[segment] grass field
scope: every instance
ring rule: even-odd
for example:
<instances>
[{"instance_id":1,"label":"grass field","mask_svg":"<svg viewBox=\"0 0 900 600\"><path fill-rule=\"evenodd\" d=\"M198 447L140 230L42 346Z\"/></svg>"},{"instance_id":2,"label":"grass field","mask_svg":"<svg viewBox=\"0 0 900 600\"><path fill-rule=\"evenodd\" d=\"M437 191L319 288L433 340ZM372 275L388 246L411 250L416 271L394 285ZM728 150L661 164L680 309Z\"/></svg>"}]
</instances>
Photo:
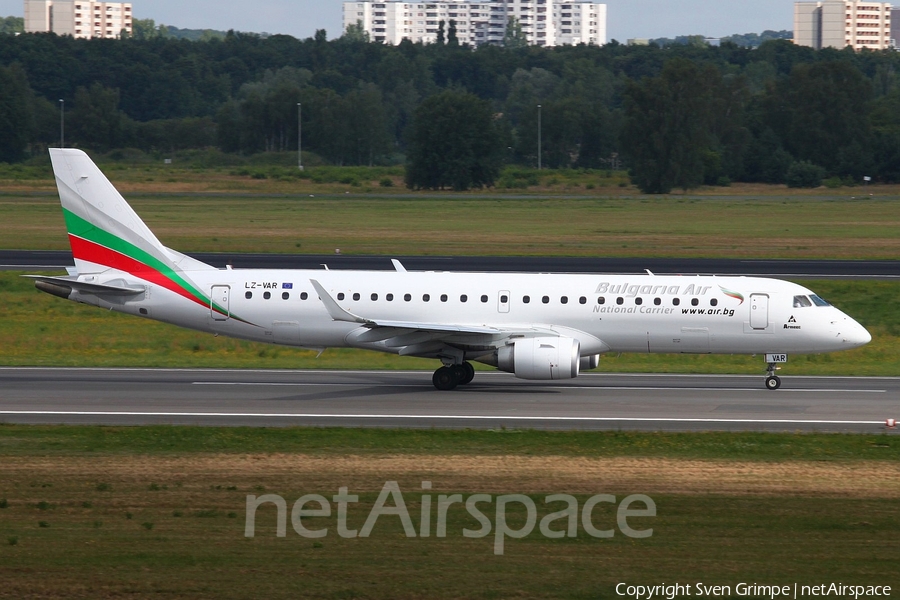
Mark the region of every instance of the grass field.
<instances>
[{"instance_id":1,"label":"grass field","mask_svg":"<svg viewBox=\"0 0 900 600\"><path fill-rule=\"evenodd\" d=\"M393 194L373 195L321 193L280 195L277 185L260 188L259 193L232 193L184 194L184 184L172 184L172 194L124 193L135 209L165 244L181 251L304 253L332 253L338 247L344 254L577 256L895 259L900 255L900 195L868 196L851 199L848 195L810 195L802 196L774 195L615 197L606 195L562 196L503 196ZM58 200L53 194L38 195L7 191L0 195L0 247L10 249L67 249L67 239Z\"/></svg>"},{"instance_id":2,"label":"grass field","mask_svg":"<svg viewBox=\"0 0 900 600\"><path fill-rule=\"evenodd\" d=\"M738 582L895 585L900 548L895 539L896 502L900 497L900 447L895 436L733 434L559 433L520 431L418 431L311 429L30 427L0 426L3 476L0 481L0 596L58 598L236 598L259 597L361 598L613 598L616 583L698 582L735 586ZM581 507L592 494L646 494L656 503L657 515L628 520L637 529L653 528L652 537L634 540L619 533L608 539L591 538L579 524L576 538L548 539L536 531L522 539L506 539L504 555L493 554L494 537L465 538L461 530L479 525L458 503L447 512L447 537L433 535L437 494L463 495L524 493L536 502L538 519L565 505L543 504L547 494L573 494ZM406 537L397 516L380 516L369 538L338 538L334 516L303 520L310 529L329 528L326 538L303 538L288 527L286 538L276 538L274 504L258 509L255 538L245 538L246 495L279 494L290 505L303 494L318 493L330 500L342 486L360 498L348 508L347 527L359 530L386 481L397 481L417 532L421 532L422 481L432 481L431 537ZM599 529L615 526L613 505L597 505L592 520ZM512 504L506 515L511 528L524 526L524 505ZM493 503L479 505L494 526Z\"/></svg>"}]
</instances>

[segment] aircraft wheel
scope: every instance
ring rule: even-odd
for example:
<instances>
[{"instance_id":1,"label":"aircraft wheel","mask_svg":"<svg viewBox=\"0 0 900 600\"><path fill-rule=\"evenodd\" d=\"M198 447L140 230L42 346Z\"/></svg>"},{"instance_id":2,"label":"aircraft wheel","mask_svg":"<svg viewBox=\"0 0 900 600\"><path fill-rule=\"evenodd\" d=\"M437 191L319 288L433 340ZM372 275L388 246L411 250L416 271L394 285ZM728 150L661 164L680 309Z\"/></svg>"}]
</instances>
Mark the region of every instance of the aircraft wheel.
<instances>
[{"instance_id":1,"label":"aircraft wheel","mask_svg":"<svg viewBox=\"0 0 900 600\"><path fill-rule=\"evenodd\" d=\"M475 370L473 366L469 362L465 362L458 367L462 369L462 375L459 381L459 385L465 385L471 382L474 378L475 374Z\"/></svg>"},{"instance_id":2,"label":"aircraft wheel","mask_svg":"<svg viewBox=\"0 0 900 600\"><path fill-rule=\"evenodd\" d=\"M452 368L448 367L441 367L434 372L432 380L434 385L438 390L447 391L454 389L459 384L459 378Z\"/></svg>"},{"instance_id":3,"label":"aircraft wheel","mask_svg":"<svg viewBox=\"0 0 900 600\"><path fill-rule=\"evenodd\" d=\"M779 389L781 385L781 379L777 376L768 376L765 381L766 388L773 391Z\"/></svg>"}]
</instances>

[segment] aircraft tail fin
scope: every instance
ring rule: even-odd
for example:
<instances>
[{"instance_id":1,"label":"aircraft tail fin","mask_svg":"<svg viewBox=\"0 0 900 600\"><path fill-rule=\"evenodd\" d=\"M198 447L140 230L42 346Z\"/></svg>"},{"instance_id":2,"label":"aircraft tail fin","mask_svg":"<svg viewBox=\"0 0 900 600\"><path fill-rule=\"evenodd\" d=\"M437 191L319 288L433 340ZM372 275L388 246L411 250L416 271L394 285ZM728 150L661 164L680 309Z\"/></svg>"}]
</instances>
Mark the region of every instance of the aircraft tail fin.
<instances>
[{"instance_id":1,"label":"aircraft tail fin","mask_svg":"<svg viewBox=\"0 0 900 600\"><path fill-rule=\"evenodd\" d=\"M50 149L51 161L65 218L69 238L78 273L97 273L113 268L140 276L149 273L170 273L180 271L178 263L182 262L183 255L169 251L155 236L96 165L83 151L75 149ZM192 268L215 268L198 261L192 261Z\"/></svg>"}]
</instances>

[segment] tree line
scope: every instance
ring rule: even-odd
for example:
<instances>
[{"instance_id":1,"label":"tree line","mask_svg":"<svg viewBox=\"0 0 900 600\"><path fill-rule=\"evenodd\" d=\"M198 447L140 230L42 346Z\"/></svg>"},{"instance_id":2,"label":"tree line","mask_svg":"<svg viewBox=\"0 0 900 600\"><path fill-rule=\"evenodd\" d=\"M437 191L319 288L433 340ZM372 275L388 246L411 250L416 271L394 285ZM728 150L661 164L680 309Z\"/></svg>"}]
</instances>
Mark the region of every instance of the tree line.
<instances>
[{"instance_id":1,"label":"tree line","mask_svg":"<svg viewBox=\"0 0 900 600\"><path fill-rule=\"evenodd\" d=\"M517 44L471 48L454 43L382 45L355 31L330 41L322 29L309 39L228 32L224 38L191 40L141 34L123 40L78 40L52 34L0 35L0 162L22 161L59 142L59 99L65 101L67 143L100 152L129 147L155 153L210 147L241 154L296 150L299 115L302 111L303 148L336 165L394 164L420 156L441 163L437 147L487 153L486 164L538 164L538 120L542 166L552 168L628 168L636 184L649 193L736 181L807 184L828 176L857 181L866 176L882 182L900 182L900 53L805 48L780 39L766 40L753 49L731 43L628 46L613 42L603 46L523 47ZM432 178L409 182L415 187L490 185L492 168L451 181ZM487 125L470 126L487 115Z\"/></svg>"}]
</instances>

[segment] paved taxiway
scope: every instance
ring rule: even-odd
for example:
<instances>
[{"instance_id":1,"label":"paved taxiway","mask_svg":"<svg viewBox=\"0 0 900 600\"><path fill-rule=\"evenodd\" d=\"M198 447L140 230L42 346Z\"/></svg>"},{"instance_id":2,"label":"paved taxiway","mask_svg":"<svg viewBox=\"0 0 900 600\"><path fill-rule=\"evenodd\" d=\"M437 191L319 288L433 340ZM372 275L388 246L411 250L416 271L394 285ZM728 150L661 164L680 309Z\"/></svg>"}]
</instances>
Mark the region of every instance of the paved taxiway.
<instances>
[{"instance_id":1,"label":"paved taxiway","mask_svg":"<svg viewBox=\"0 0 900 600\"><path fill-rule=\"evenodd\" d=\"M554 257L502 256L406 256L222 253L191 253L192 257L220 268L230 264L236 268L320 269L326 264L331 269L393 270L390 258L398 258L407 269L417 271L517 272L594 273L643 273L646 268L657 274L723 274L805 278L873 279L900 280L900 261L880 260L810 260L654 258ZM55 251L0 250L0 270L60 270L74 262L70 251Z\"/></svg>"},{"instance_id":2,"label":"paved taxiway","mask_svg":"<svg viewBox=\"0 0 900 600\"><path fill-rule=\"evenodd\" d=\"M504 373L479 372L472 384L448 393L433 389L430 372L298 371L124 369L0 368L0 423L139 424L163 423L238 426L331 426L583 429L829 431L878 433L884 431L886 418L900 419L900 378L784 377L784 387L774 392L763 389L763 376L585 374L574 380L558 382L526 382Z\"/></svg>"}]
</instances>

